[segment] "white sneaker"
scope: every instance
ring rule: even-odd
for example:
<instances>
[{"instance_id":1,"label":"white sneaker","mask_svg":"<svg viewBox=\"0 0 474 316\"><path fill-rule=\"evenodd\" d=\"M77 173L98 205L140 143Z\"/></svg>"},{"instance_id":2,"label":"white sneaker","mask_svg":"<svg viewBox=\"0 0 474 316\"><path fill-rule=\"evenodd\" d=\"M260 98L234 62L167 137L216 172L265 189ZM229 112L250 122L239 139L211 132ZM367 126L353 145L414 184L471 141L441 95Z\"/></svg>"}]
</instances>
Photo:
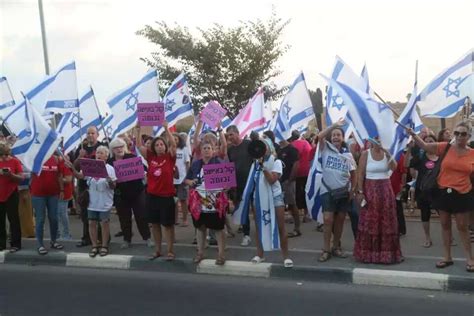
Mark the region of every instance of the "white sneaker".
<instances>
[{"instance_id":1,"label":"white sneaker","mask_svg":"<svg viewBox=\"0 0 474 316\"><path fill-rule=\"evenodd\" d=\"M249 236L245 235L242 240L241 245L242 246L249 246L251 241L251 238Z\"/></svg>"},{"instance_id":2,"label":"white sneaker","mask_svg":"<svg viewBox=\"0 0 474 316\"><path fill-rule=\"evenodd\" d=\"M125 241L121 244L120 248L122 249L126 249L130 248L130 243L126 241Z\"/></svg>"},{"instance_id":3,"label":"white sneaker","mask_svg":"<svg viewBox=\"0 0 474 316\"><path fill-rule=\"evenodd\" d=\"M150 247L151 248L155 246L155 244L153 240L152 239L148 239L146 242L147 247Z\"/></svg>"}]
</instances>

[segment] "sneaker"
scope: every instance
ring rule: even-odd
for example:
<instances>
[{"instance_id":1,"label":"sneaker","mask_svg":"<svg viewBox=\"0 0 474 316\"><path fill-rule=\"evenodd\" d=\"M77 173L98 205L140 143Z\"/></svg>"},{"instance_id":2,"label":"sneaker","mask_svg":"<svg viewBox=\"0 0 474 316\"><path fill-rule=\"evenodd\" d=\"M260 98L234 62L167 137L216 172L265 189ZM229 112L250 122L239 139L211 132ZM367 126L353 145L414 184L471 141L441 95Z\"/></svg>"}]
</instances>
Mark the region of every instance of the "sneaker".
<instances>
[{"instance_id":1,"label":"sneaker","mask_svg":"<svg viewBox=\"0 0 474 316\"><path fill-rule=\"evenodd\" d=\"M130 248L131 245L130 242L125 241L121 244L120 248L122 249L126 249Z\"/></svg>"},{"instance_id":2,"label":"sneaker","mask_svg":"<svg viewBox=\"0 0 474 316\"><path fill-rule=\"evenodd\" d=\"M249 236L245 235L242 240L241 245L242 246L249 246L251 241L251 238Z\"/></svg>"},{"instance_id":3,"label":"sneaker","mask_svg":"<svg viewBox=\"0 0 474 316\"><path fill-rule=\"evenodd\" d=\"M155 246L155 245L154 241L150 238L148 239L147 239L146 243L147 247L150 247L151 248Z\"/></svg>"}]
</instances>

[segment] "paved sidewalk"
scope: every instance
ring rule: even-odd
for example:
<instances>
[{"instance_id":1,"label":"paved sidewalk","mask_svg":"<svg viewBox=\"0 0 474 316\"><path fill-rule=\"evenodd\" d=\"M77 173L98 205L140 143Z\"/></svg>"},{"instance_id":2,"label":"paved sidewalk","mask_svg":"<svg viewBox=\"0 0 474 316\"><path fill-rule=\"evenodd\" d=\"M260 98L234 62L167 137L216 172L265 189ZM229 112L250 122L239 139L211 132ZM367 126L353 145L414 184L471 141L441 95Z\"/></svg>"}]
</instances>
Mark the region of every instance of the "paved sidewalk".
<instances>
[{"instance_id":1,"label":"paved sidewalk","mask_svg":"<svg viewBox=\"0 0 474 316\"><path fill-rule=\"evenodd\" d=\"M302 224L302 236L289 239L290 255L296 266L292 269L283 269L280 251L266 253L266 263L261 265L253 265L248 262L256 253L253 235L255 231L252 225L252 244L248 247L240 246L242 234L238 234L233 238L227 238L226 263L225 268L214 265L214 260L206 260L198 265L192 264L196 249L192 242L195 233L192 225L185 227L176 226L176 250L177 259L173 264L160 259L150 262L147 257L153 252L141 239L135 228L132 247L128 249L120 249L121 239L112 236L120 230L117 215L111 217L111 230L112 238L109 257L90 259L87 255L89 247L77 248L75 245L79 239L82 231L82 224L77 216L70 216L71 232L75 240L62 242L66 248L62 251L51 251L47 256L39 256L36 252L36 243L34 239L23 239L23 250L16 254L0 253L0 262L27 264L51 264L81 267L94 267L201 273L291 278L298 281L321 280L346 283L371 284L417 288L474 292L474 274L465 272L465 261L461 245L452 247L455 264L445 269L435 269L435 263L442 257L440 224L435 217L431 225L433 245L430 249L421 247L423 234L421 224L417 217L407 218L407 235L401 238L402 250L405 260L402 264L388 265L361 264L355 261L351 255L347 259L333 258L324 263L317 262L322 246L322 233L316 231L314 222ZM353 247L353 239L349 220L346 220L342 246L350 255ZM215 245L207 249L206 258L213 259L217 256L217 251ZM287 230L291 231L292 225L287 223ZM167 246L163 245L163 253ZM455 239L459 240L455 232ZM46 229L46 239L48 234Z\"/></svg>"}]
</instances>

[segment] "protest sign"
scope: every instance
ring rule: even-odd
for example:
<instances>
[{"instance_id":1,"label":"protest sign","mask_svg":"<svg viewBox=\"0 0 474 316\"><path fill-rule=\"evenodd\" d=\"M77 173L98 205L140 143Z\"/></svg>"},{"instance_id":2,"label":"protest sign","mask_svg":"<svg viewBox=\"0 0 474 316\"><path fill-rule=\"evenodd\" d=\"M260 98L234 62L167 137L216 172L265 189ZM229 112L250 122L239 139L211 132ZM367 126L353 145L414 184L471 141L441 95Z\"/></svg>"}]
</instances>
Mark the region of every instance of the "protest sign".
<instances>
[{"instance_id":1,"label":"protest sign","mask_svg":"<svg viewBox=\"0 0 474 316\"><path fill-rule=\"evenodd\" d=\"M226 189L236 187L235 163L231 162L232 163L209 164L203 167L204 175L204 182L206 190L220 189Z\"/></svg>"},{"instance_id":2,"label":"protest sign","mask_svg":"<svg viewBox=\"0 0 474 316\"><path fill-rule=\"evenodd\" d=\"M205 123L214 129L222 120L225 116L227 112L227 110L223 109L219 104L218 102L214 101L209 101L203 111L201 113L201 119L203 123Z\"/></svg>"},{"instance_id":3,"label":"protest sign","mask_svg":"<svg viewBox=\"0 0 474 316\"><path fill-rule=\"evenodd\" d=\"M140 157L136 157L132 158L120 160L117 160L113 163L118 183L132 180L143 179L144 177L144 168L143 163Z\"/></svg>"},{"instance_id":4,"label":"protest sign","mask_svg":"<svg viewBox=\"0 0 474 316\"><path fill-rule=\"evenodd\" d=\"M137 108L137 113L138 121L141 126L162 126L164 119L164 103L160 102L155 103L138 103Z\"/></svg>"},{"instance_id":5,"label":"protest sign","mask_svg":"<svg viewBox=\"0 0 474 316\"><path fill-rule=\"evenodd\" d=\"M89 159L85 158L80 158L79 161L80 167L83 174L85 176L97 178L107 178L108 176L107 170L105 164L106 163L102 160Z\"/></svg>"}]
</instances>

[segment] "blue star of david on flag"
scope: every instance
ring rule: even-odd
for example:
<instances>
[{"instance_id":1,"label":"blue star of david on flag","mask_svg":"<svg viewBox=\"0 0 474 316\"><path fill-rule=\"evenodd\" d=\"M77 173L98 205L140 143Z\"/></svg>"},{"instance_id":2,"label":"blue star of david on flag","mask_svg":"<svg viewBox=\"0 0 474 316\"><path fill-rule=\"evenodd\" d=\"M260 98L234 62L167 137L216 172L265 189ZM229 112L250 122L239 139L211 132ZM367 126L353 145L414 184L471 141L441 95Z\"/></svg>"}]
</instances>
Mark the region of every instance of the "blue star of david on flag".
<instances>
[{"instance_id":1,"label":"blue star of david on flag","mask_svg":"<svg viewBox=\"0 0 474 316\"><path fill-rule=\"evenodd\" d=\"M342 98L337 94L336 95L332 97L333 103L333 107L335 107L340 111L341 109L345 104Z\"/></svg>"},{"instance_id":2,"label":"blue star of david on flag","mask_svg":"<svg viewBox=\"0 0 474 316\"><path fill-rule=\"evenodd\" d=\"M106 132L108 137L112 137L111 136L113 132L113 130L111 126L107 126L109 127L106 127Z\"/></svg>"},{"instance_id":3,"label":"blue star of david on flag","mask_svg":"<svg viewBox=\"0 0 474 316\"><path fill-rule=\"evenodd\" d=\"M263 215L262 217L264 224L265 225L269 225L271 222L271 217L270 210L262 210Z\"/></svg>"},{"instance_id":4,"label":"blue star of david on flag","mask_svg":"<svg viewBox=\"0 0 474 316\"><path fill-rule=\"evenodd\" d=\"M458 89L459 84L463 81L462 80L460 76L459 78L455 79L448 78L448 82L446 86L442 88L445 92L446 90L446 98L450 97L450 96L454 95L457 97L461 96L460 95L460 91ZM453 83L454 85L455 83L454 90L451 90L450 87Z\"/></svg>"},{"instance_id":5,"label":"blue star of david on flag","mask_svg":"<svg viewBox=\"0 0 474 316\"><path fill-rule=\"evenodd\" d=\"M173 110L173 106L177 103L173 100L175 99L168 99L167 97L165 105L165 110L166 112L170 112Z\"/></svg>"},{"instance_id":6,"label":"blue star of david on flag","mask_svg":"<svg viewBox=\"0 0 474 316\"><path fill-rule=\"evenodd\" d=\"M291 106L290 108L289 104L287 100L283 105L284 111L287 118L289 121L289 114L291 110Z\"/></svg>"},{"instance_id":7,"label":"blue star of david on flag","mask_svg":"<svg viewBox=\"0 0 474 316\"><path fill-rule=\"evenodd\" d=\"M385 110L389 109L387 105L386 107L386 105L382 103L378 103L378 109L379 113L380 113Z\"/></svg>"},{"instance_id":8,"label":"blue star of david on flag","mask_svg":"<svg viewBox=\"0 0 474 316\"><path fill-rule=\"evenodd\" d=\"M74 127L80 128L80 123L83 119L80 117L78 112L74 112L76 113L73 113L71 118L69 122L71 123L71 128L76 128Z\"/></svg>"},{"instance_id":9,"label":"blue star of david on flag","mask_svg":"<svg viewBox=\"0 0 474 316\"><path fill-rule=\"evenodd\" d=\"M138 102L138 97L139 93L137 92L135 93L131 93L129 98L127 99L126 104L127 105L126 110L129 111L127 110L135 111L135 107Z\"/></svg>"}]
</instances>

